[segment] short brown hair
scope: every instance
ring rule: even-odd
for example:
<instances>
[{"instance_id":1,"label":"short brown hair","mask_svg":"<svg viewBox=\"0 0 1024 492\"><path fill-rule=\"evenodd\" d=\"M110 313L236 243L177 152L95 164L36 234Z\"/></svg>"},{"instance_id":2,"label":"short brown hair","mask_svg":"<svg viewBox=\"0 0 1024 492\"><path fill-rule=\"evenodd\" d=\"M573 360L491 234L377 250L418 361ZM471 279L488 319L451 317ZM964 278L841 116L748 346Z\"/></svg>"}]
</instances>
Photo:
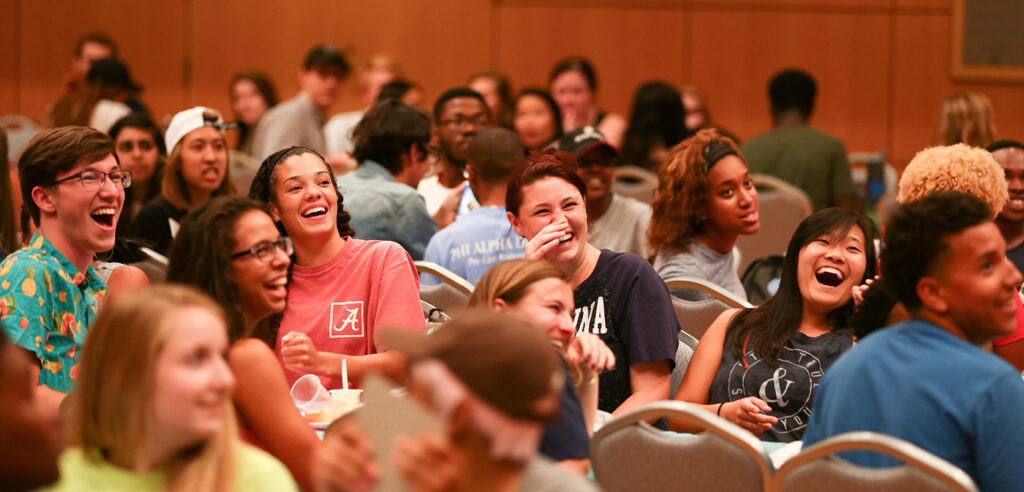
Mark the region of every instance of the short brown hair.
<instances>
[{"instance_id":1,"label":"short brown hair","mask_svg":"<svg viewBox=\"0 0 1024 492\"><path fill-rule=\"evenodd\" d=\"M548 148L542 151L533 151L526 160L510 177L506 190L506 210L518 218L523 199L523 188L535 182L548 177L560 178L575 187L580 193L585 202L587 194L585 183L578 173L578 165L575 157L569 152Z\"/></svg>"},{"instance_id":2,"label":"short brown hair","mask_svg":"<svg viewBox=\"0 0 1024 492\"><path fill-rule=\"evenodd\" d=\"M29 214L34 224L38 227L40 219L40 210L32 198L32 190L36 187L48 187L53 185L60 173L70 170L81 163L90 163L98 161L111 154L117 159L114 142L109 136L92 128L77 126L64 126L45 130L33 137L19 159L18 166L23 204L23 214Z\"/></svg>"},{"instance_id":3,"label":"short brown hair","mask_svg":"<svg viewBox=\"0 0 1024 492\"><path fill-rule=\"evenodd\" d=\"M740 156L738 148L731 138L721 136L716 129L704 129L672 148L666 160L658 172L658 183L652 205L652 216L648 231L648 240L653 251L664 249L681 252L687 250L694 235L703 229L702 215L706 214L708 199L708 179L703 152L704 148L714 142L724 143Z\"/></svg>"}]
</instances>

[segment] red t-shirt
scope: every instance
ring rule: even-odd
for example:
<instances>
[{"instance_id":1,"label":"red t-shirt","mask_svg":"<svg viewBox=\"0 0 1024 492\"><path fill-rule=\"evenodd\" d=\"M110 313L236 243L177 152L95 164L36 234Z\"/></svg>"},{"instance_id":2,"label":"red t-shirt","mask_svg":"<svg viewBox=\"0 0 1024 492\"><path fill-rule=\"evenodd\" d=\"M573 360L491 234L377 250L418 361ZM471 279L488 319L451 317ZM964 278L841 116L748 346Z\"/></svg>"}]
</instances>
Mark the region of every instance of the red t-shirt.
<instances>
[{"instance_id":1,"label":"red t-shirt","mask_svg":"<svg viewBox=\"0 0 1024 492\"><path fill-rule=\"evenodd\" d=\"M1017 329L1014 333L1006 337L994 341L992 346L1000 346L1015 342L1024 338L1024 305L1019 295L1015 297L1015 303L1017 307L1016 313Z\"/></svg>"},{"instance_id":2,"label":"red t-shirt","mask_svg":"<svg viewBox=\"0 0 1024 492\"><path fill-rule=\"evenodd\" d=\"M376 330L383 326L394 326L425 331L426 326L419 299L419 279L411 257L399 244L388 241L369 241L347 238L346 244L335 257L323 264L315 266L294 265L287 302L274 351L284 367L280 350L282 337L293 330L307 334L319 351L356 356L378 353L385 349L376 342ZM329 390L342 387L342 380L320 376L322 382ZM289 386L304 374L285 368L285 373Z\"/></svg>"}]
</instances>

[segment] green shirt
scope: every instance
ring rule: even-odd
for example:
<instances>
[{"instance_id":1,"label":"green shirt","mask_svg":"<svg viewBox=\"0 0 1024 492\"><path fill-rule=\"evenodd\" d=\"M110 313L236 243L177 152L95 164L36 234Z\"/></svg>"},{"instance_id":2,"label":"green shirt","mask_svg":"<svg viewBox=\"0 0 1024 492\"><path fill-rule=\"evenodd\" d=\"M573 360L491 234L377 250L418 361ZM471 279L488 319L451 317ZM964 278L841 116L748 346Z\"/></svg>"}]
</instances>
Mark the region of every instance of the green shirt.
<instances>
[{"instance_id":1,"label":"green shirt","mask_svg":"<svg viewBox=\"0 0 1024 492\"><path fill-rule=\"evenodd\" d=\"M138 473L112 465L101 457L99 453L94 451L87 456L80 448L69 448L63 452L59 460L60 480L52 486L41 490L41 492L82 492L103 491L116 492L120 491L131 492L163 491L165 487L165 477L162 471L156 470L145 473ZM247 491L288 492L297 490L297 486L286 468L276 459L264 452L245 444L239 444L239 451L235 465L236 469L234 491Z\"/></svg>"},{"instance_id":2,"label":"green shirt","mask_svg":"<svg viewBox=\"0 0 1024 492\"><path fill-rule=\"evenodd\" d=\"M811 200L815 211L835 205L837 199L856 195L857 191L853 183L844 144L837 138L810 127L805 127L789 130L773 130L758 135L742 144L740 148L751 174L765 174L777 177L803 190Z\"/></svg>"},{"instance_id":3,"label":"green shirt","mask_svg":"<svg viewBox=\"0 0 1024 492\"><path fill-rule=\"evenodd\" d=\"M84 275L40 234L36 233L32 238L30 245L11 254L0 265L0 323L6 335L18 345L35 354L41 365L38 383L58 391L69 392L73 390L80 353L88 329L95 317L108 288L91 265Z\"/></svg>"}]
</instances>

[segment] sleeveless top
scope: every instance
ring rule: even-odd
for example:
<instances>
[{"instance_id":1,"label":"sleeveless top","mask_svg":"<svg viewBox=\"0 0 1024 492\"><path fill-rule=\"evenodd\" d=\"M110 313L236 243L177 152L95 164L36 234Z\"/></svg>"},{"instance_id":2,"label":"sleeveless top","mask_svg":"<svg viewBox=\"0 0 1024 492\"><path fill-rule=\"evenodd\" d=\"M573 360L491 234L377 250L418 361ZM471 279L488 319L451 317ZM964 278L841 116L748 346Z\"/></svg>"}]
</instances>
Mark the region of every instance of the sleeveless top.
<instances>
[{"instance_id":1,"label":"sleeveless top","mask_svg":"<svg viewBox=\"0 0 1024 492\"><path fill-rule=\"evenodd\" d=\"M745 362L733 356L731 343L727 343L723 348L721 363L710 388L708 404L713 404L738 400L750 396L760 398L773 409L769 414L779 419L774 426L760 435L760 439L765 441L786 442L801 440L810 416L814 390L818 385L824 372L844 352L852 346L853 338L850 328L841 328L813 338L799 332L795 333L783 347L779 354L777 367L772 367L749 347L745 351Z\"/></svg>"}]
</instances>

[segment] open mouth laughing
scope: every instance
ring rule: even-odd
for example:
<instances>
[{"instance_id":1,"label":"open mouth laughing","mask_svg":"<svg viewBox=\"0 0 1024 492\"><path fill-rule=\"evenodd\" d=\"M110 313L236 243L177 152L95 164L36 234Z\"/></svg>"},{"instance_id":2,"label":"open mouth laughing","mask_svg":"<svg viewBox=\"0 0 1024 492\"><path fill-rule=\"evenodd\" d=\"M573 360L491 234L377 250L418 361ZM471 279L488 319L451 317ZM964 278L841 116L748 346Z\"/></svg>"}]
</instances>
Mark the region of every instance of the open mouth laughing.
<instances>
[{"instance_id":1,"label":"open mouth laughing","mask_svg":"<svg viewBox=\"0 0 1024 492\"><path fill-rule=\"evenodd\" d=\"M842 284L845 278L841 271L831 266L824 266L815 271L815 277L819 284L829 287L837 287Z\"/></svg>"},{"instance_id":2,"label":"open mouth laughing","mask_svg":"<svg viewBox=\"0 0 1024 492\"><path fill-rule=\"evenodd\" d=\"M115 207L104 207L93 210L90 215L93 221L106 228L109 228L113 226L117 211Z\"/></svg>"}]
</instances>

